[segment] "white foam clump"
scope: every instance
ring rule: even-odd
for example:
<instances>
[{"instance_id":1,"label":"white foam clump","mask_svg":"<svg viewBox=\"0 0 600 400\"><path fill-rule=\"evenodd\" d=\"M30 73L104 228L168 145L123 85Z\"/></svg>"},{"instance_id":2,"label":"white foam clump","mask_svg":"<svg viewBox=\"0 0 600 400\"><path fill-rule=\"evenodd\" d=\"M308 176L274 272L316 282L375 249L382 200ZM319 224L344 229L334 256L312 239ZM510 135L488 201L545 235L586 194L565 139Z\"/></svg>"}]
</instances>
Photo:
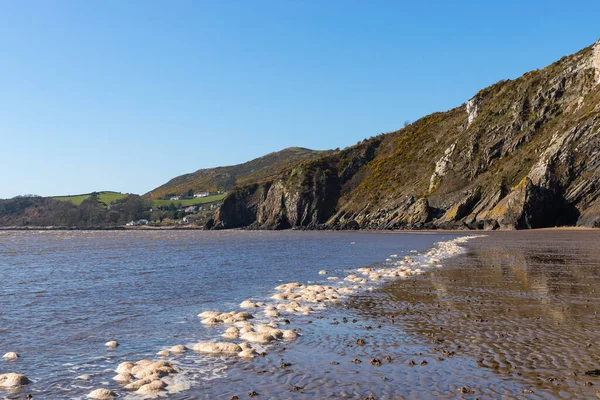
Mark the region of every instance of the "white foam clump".
<instances>
[{"instance_id":1,"label":"white foam clump","mask_svg":"<svg viewBox=\"0 0 600 400\"><path fill-rule=\"evenodd\" d=\"M241 347L238 344L226 342L214 343L216 342L200 342L193 346L193 350L200 353L213 354L227 354L232 355L237 354L242 351Z\"/></svg>"},{"instance_id":2,"label":"white foam clump","mask_svg":"<svg viewBox=\"0 0 600 400\"><path fill-rule=\"evenodd\" d=\"M184 353L188 350L189 350L186 346L182 345L176 345L174 346L173 346L168 350L172 353Z\"/></svg>"},{"instance_id":3,"label":"white foam clump","mask_svg":"<svg viewBox=\"0 0 600 400\"><path fill-rule=\"evenodd\" d=\"M15 373L6 373L4 374L0 374L0 388L10 388L22 386L30 383L29 379L25 376L21 374Z\"/></svg>"},{"instance_id":4,"label":"white foam clump","mask_svg":"<svg viewBox=\"0 0 600 400\"><path fill-rule=\"evenodd\" d=\"M113 391L108 389L101 388L99 389L94 390L87 395L87 397L91 399L102 400L109 400L113 399L117 397L117 393Z\"/></svg>"},{"instance_id":5,"label":"white foam clump","mask_svg":"<svg viewBox=\"0 0 600 400\"><path fill-rule=\"evenodd\" d=\"M236 339L239 337L240 333L239 329L236 327L229 327L222 336L227 339Z\"/></svg>"},{"instance_id":6,"label":"white foam clump","mask_svg":"<svg viewBox=\"0 0 600 400\"><path fill-rule=\"evenodd\" d=\"M159 395L165 393L164 389L168 386L165 382L161 380L155 380L143 385L137 389L136 393L142 395Z\"/></svg>"},{"instance_id":7,"label":"white foam clump","mask_svg":"<svg viewBox=\"0 0 600 400\"><path fill-rule=\"evenodd\" d=\"M303 306L299 303L324 303L339 302L341 297L340 292L331 286L323 285L298 285L294 283L281 285L275 288L281 292L276 294L271 298L282 302L288 299L289 303L282 303L286 306L278 306L278 310L283 310L290 313L299 313L307 315L315 311L309 306Z\"/></svg>"},{"instance_id":8,"label":"white foam clump","mask_svg":"<svg viewBox=\"0 0 600 400\"><path fill-rule=\"evenodd\" d=\"M258 308L259 306L258 304L250 300L244 300L239 306L241 307L239 308L247 309Z\"/></svg>"},{"instance_id":9,"label":"white foam clump","mask_svg":"<svg viewBox=\"0 0 600 400\"><path fill-rule=\"evenodd\" d=\"M199 314L198 317L202 318L202 323L206 325L230 324L234 324L235 322L242 321L254 318L253 315L247 312L234 312L236 311L222 313L214 311L206 311Z\"/></svg>"},{"instance_id":10,"label":"white foam clump","mask_svg":"<svg viewBox=\"0 0 600 400\"><path fill-rule=\"evenodd\" d=\"M275 318L280 316L280 313L276 310L265 310L265 315L268 317Z\"/></svg>"},{"instance_id":11,"label":"white foam clump","mask_svg":"<svg viewBox=\"0 0 600 400\"><path fill-rule=\"evenodd\" d=\"M192 348L197 352L208 355L220 355L237 356L243 358L253 358L256 353L256 350L248 345L248 343L243 342L239 344L224 342L217 343L213 342L199 342Z\"/></svg>"},{"instance_id":12,"label":"white foam clump","mask_svg":"<svg viewBox=\"0 0 600 400\"><path fill-rule=\"evenodd\" d=\"M10 361L16 360L20 357L18 353L14 352L8 352L4 354L3 357L5 360Z\"/></svg>"},{"instance_id":13,"label":"white foam clump","mask_svg":"<svg viewBox=\"0 0 600 400\"><path fill-rule=\"evenodd\" d=\"M243 340L252 343L265 344L277 339L281 338L283 336L283 332L275 327L271 325L267 324L263 324L247 328L243 334L239 337Z\"/></svg>"},{"instance_id":14,"label":"white foam clump","mask_svg":"<svg viewBox=\"0 0 600 400\"><path fill-rule=\"evenodd\" d=\"M261 332L249 331L241 335L241 339L251 343L266 344L276 339L272 334L265 332Z\"/></svg>"},{"instance_id":15,"label":"white foam clump","mask_svg":"<svg viewBox=\"0 0 600 400\"><path fill-rule=\"evenodd\" d=\"M297 332L293 330L282 330L282 338L286 340L293 340L297 338L298 336Z\"/></svg>"},{"instance_id":16,"label":"white foam clump","mask_svg":"<svg viewBox=\"0 0 600 400\"><path fill-rule=\"evenodd\" d=\"M256 350L248 345L248 344L244 342L239 345L242 349L242 350L238 355L239 357L249 359L254 358L255 354L256 354Z\"/></svg>"},{"instance_id":17,"label":"white foam clump","mask_svg":"<svg viewBox=\"0 0 600 400\"><path fill-rule=\"evenodd\" d=\"M142 360L135 362L122 362L116 369L117 375L112 379L123 385L126 390L135 391L136 394L143 395L151 395L156 396L163 395L169 392L176 392L175 388L169 389L168 378L179 373L180 369L167 361L161 361Z\"/></svg>"}]
</instances>

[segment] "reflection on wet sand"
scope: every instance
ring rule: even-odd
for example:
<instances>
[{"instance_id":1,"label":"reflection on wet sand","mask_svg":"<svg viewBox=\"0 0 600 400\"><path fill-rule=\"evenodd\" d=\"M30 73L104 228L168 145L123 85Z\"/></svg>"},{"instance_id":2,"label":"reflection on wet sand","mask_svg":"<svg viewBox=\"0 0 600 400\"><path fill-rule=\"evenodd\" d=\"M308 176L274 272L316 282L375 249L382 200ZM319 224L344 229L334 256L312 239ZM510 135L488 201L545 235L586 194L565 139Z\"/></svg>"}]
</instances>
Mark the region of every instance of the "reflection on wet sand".
<instances>
[{"instance_id":1,"label":"reflection on wet sand","mask_svg":"<svg viewBox=\"0 0 600 400\"><path fill-rule=\"evenodd\" d=\"M466 244L467 253L445 262L445 268L434 271L419 279L390 283L371 297L354 298L353 305L364 312L382 308L386 317L395 319L407 334L419 338L428 338L435 351L442 356L454 355L473 358L486 374L505 377L524 387L520 393L511 393L514 397L549 398L595 398L600 387L600 380L584 372L600 368L600 334L598 312L600 308L600 232L556 231L492 233L488 238L476 239ZM492 395L483 388L482 395Z\"/></svg>"}]
</instances>

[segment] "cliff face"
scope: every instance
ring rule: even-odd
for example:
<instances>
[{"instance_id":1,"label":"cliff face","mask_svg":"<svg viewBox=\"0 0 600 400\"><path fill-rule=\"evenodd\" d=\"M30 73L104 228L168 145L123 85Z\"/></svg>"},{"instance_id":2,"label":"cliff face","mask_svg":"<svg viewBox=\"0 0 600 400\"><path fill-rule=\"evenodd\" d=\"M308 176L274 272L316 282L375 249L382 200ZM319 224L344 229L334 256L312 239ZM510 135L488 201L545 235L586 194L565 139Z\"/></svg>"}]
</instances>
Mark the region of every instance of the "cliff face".
<instances>
[{"instance_id":1,"label":"cliff face","mask_svg":"<svg viewBox=\"0 0 600 400\"><path fill-rule=\"evenodd\" d=\"M283 229L295 227L317 228L325 225L334 214L344 192L350 192L354 177L374 156L379 140L373 140L316 160L306 161L282 172L277 179L237 188L225 198L223 204L217 211L210 227L221 228L234 228L243 227L273 229Z\"/></svg>"},{"instance_id":2,"label":"cliff face","mask_svg":"<svg viewBox=\"0 0 600 400\"><path fill-rule=\"evenodd\" d=\"M276 229L286 228L399 229L434 228L509 229L535 228L562 225L600 226L600 41L594 45L540 70L532 71L515 80L500 82L479 92L463 106L441 113L432 114L400 130L368 139L357 145L286 169L275 178L237 189L228 196L214 218L214 226L220 228L246 227Z\"/></svg>"}]
</instances>

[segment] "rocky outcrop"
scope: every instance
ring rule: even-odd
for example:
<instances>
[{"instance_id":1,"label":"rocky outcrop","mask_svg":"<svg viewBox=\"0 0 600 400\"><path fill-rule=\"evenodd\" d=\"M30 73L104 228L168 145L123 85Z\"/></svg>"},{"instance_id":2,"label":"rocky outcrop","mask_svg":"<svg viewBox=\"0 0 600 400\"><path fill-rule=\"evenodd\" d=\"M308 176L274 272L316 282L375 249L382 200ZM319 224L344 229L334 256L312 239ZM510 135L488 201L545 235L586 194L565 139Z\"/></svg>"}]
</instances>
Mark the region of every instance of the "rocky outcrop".
<instances>
[{"instance_id":1,"label":"rocky outcrop","mask_svg":"<svg viewBox=\"0 0 600 400\"><path fill-rule=\"evenodd\" d=\"M430 179L429 193L433 191L441 178L445 176L448 169L451 161L451 157L456 147L456 143L454 143L445 150L443 157L438 160L436 164L435 169ZM469 119L473 116L469 113Z\"/></svg>"},{"instance_id":2,"label":"rocky outcrop","mask_svg":"<svg viewBox=\"0 0 600 400\"><path fill-rule=\"evenodd\" d=\"M462 220L474 211L474 209L481 199L482 194L480 186L465 193L465 197L457 203L448 209L438 221L438 225L453 227L458 222Z\"/></svg>"},{"instance_id":3,"label":"rocky outcrop","mask_svg":"<svg viewBox=\"0 0 600 400\"><path fill-rule=\"evenodd\" d=\"M567 211L567 206L557 193L547 188L540 186L536 186L529 177L525 177L512 191L484 216L483 221L487 227L491 228L512 229L525 229L549 227L556 226L560 218L566 215Z\"/></svg>"},{"instance_id":4,"label":"rocky outcrop","mask_svg":"<svg viewBox=\"0 0 600 400\"><path fill-rule=\"evenodd\" d=\"M340 198L344 192L351 192L354 186L359 185L361 177L356 176L373 157L380 141L376 139L364 142L351 149L313 161L307 161L285 171L275 180L238 188L225 198L222 205L215 214L214 219L207 224L207 228L221 229L245 227L257 229L318 228L324 226L335 212ZM356 223L348 222L344 229L357 229Z\"/></svg>"},{"instance_id":5,"label":"rocky outcrop","mask_svg":"<svg viewBox=\"0 0 600 400\"><path fill-rule=\"evenodd\" d=\"M340 188L340 182L337 171L328 168L328 164L324 163L313 168L295 168L289 171L284 179L273 182L269 182L236 190L233 195L228 196L216 214L216 228L233 228L247 226L254 228L269 229L284 229L296 227L302 227L315 228L326 221L331 215L339 198Z\"/></svg>"},{"instance_id":6,"label":"rocky outcrop","mask_svg":"<svg viewBox=\"0 0 600 400\"><path fill-rule=\"evenodd\" d=\"M600 41L543 69L532 71L515 80L502 81L477 93L467 104L445 112L429 115L399 130L368 139L354 146L287 169L273 179L236 189L226 199L209 226L220 228L246 227L272 229L292 228L365 229L413 229L432 228L491 229L522 229L569 225L599 227L600 220Z\"/></svg>"},{"instance_id":7,"label":"rocky outcrop","mask_svg":"<svg viewBox=\"0 0 600 400\"><path fill-rule=\"evenodd\" d=\"M482 99L477 96L475 96L468 101L466 105L467 119L467 126L470 126L473 122L477 116L478 106L479 101Z\"/></svg>"},{"instance_id":8,"label":"rocky outcrop","mask_svg":"<svg viewBox=\"0 0 600 400\"><path fill-rule=\"evenodd\" d=\"M599 85L600 83L600 39L594 46L594 52L593 63L595 70L596 81Z\"/></svg>"},{"instance_id":9,"label":"rocky outcrop","mask_svg":"<svg viewBox=\"0 0 600 400\"><path fill-rule=\"evenodd\" d=\"M267 195L273 182L266 182L264 183L256 184L234 189L225 199L215 214L215 218L210 220L207 224L207 228L226 229L244 227L252 225L257 221L258 209L263 206Z\"/></svg>"},{"instance_id":10,"label":"rocky outcrop","mask_svg":"<svg viewBox=\"0 0 600 400\"><path fill-rule=\"evenodd\" d=\"M587 227L594 228L600 228L600 199L599 199L593 203L583 211L577 221L577 226Z\"/></svg>"}]
</instances>

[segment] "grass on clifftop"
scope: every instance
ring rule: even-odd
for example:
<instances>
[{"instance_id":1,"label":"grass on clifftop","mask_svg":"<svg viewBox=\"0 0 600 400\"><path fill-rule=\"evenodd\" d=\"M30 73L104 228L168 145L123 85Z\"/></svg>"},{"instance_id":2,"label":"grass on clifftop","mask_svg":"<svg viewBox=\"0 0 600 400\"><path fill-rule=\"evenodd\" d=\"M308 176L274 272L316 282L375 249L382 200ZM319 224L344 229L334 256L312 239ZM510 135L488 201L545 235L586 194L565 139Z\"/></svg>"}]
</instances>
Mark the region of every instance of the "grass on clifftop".
<instances>
[{"instance_id":1,"label":"grass on clifftop","mask_svg":"<svg viewBox=\"0 0 600 400\"><path fill-rule=\"evenodd\" d=\"M195 205L211 203L223 200L226 194L220 194L218 195L210 196L201 198L187 199L175 201L169 200L151 200L154 207L163 206L167 206L171 203L176 204L174 205L180 204L185 207Z\"/></svg>"}]
</instances>

